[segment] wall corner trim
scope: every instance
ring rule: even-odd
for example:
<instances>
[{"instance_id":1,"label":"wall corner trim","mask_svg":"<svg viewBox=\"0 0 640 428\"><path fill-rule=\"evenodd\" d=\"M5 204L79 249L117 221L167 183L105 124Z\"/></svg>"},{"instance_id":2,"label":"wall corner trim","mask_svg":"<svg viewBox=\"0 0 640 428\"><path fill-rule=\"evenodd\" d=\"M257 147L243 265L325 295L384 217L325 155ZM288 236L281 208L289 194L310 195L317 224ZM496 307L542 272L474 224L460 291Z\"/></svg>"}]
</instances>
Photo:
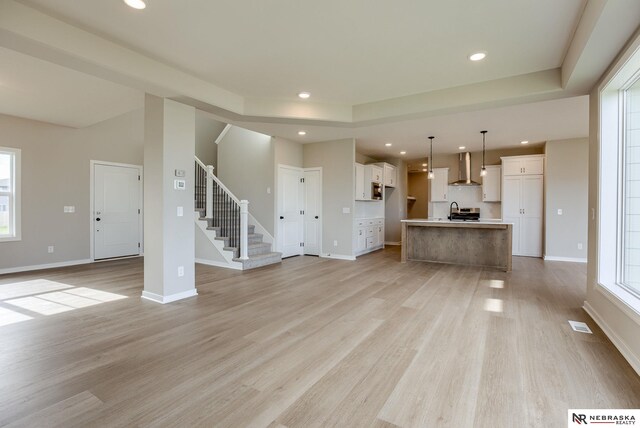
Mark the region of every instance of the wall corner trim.
<instances>
[{"instance_id":1,"label":"wall corner trim","mask_svg":"<svg viewBox=\"0 0 640 428\"><path fill-rule=\"evenodd\" d=\"M583 307L585 311L602 330L605 334L631 366L635 370L638 375L640 375L640 358L634 354L626 344L609 326L591 305L585 300Z\"/></svg>"},{"instance_id":2,"label":"wall corner trim","mask_svg":"<svg viewBox=\"0 0 640 428\"><path fill-rule=\"evenodd\" d=\"M141 297L144 299L152 301L157 303L166 304L198 295L196 288L183 292L177 293L171 295L165 296L153 293L147 291L143 291Z\"/></svg>"}]
</instances>

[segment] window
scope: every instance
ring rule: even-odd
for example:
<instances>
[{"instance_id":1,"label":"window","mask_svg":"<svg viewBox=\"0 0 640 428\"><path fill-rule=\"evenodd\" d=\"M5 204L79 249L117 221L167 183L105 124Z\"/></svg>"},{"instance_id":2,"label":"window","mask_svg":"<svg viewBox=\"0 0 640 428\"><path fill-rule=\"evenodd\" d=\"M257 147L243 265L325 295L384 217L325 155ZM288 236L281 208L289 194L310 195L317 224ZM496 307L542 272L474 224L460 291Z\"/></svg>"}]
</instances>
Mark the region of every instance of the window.
<instances>
[{"instance_id":1,"label":"window","mask_svg":"<svg viewBox=\"0 0 640 428\"><path fill-rule=\"evenodd\" d=\"M621 254L620 283L635 294L640 296L640 79L636 79L623 93L624 105L623 119L624 126L621 168L622 209L621 218Z\"/></svg>"},{"instance_id":2,"label":"window","mask_svg":"<svg viewBox=\"0 0 640 428\"><path fill-rule=\"evenodd\" d=\"M0 241L20 240L20 150L16 149L0 147Z\"/></svg>"}]
</instances>

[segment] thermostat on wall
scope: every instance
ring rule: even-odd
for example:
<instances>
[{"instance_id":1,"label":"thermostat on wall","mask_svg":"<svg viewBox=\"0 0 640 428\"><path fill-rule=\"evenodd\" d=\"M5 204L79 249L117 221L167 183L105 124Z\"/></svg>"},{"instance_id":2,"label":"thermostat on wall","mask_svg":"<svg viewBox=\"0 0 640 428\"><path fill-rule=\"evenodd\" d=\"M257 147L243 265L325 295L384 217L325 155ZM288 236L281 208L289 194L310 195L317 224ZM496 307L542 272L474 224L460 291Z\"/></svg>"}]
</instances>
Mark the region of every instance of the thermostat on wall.
<instances>
[{"instance_id":1,"label":"thermostat on wall","mask_svg":"<svg viewBox=\"0 0 640 428\"><path fill-rule=\"evenodd\" d=\"M174 179L174 189L177 190L185 190L186 188L186 181L184 180L180 180L176 179L175 181Z\"/></svg>"}]
</instances>

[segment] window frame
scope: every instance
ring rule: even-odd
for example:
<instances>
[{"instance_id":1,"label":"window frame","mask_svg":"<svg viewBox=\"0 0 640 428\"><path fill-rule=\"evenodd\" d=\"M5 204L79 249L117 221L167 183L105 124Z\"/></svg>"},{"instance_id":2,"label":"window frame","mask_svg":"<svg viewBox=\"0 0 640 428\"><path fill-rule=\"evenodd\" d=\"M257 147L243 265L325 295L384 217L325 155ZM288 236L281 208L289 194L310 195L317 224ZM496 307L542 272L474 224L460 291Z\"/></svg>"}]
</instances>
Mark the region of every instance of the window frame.
<instances>
[{"instance_id":1,"label":"window frame","mask_svg":"<svg viewBox=\"0 0 640 428\"><path fill-rule=\"evenodd\" d=\"M4 235L0 236L0 242L21 241L21 150L16 148L4 147L0 147L0 153L10 155L12 160L12 180L13 188L8 192L4 191L0 191L0 195L5 196L9 196L9 209L8 209L10 220L9 224L12 229L9 235Z\"/></svg>"}]
</instances>

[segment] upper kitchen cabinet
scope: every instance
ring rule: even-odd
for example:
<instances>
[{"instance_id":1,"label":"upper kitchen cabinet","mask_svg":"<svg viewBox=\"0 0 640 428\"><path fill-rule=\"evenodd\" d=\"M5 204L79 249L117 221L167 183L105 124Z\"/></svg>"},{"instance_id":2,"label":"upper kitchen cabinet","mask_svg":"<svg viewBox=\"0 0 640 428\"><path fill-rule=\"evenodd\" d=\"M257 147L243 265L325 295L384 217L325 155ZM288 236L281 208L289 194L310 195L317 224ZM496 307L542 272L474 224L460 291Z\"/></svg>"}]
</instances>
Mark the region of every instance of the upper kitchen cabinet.
<instances>
[{"instance_id":1,"label":"upper kitchen cabinet","mask_svg":"<svg viewBox=\"0 0 640 428\"><path fill-rule=\"evenodd\" d=\"M430 202L448 202L448 176L449 168L433 168L434 177L430 181Z\"/></svg>"},{"instance_id":2,"label":"upper kitchen cabinet","mask_svg":"<svg viewBox=\"0 0 640 428\"><path fill-rule=\"evenodd\" d=\"M482 179L483 202L501 202L501 168L498 164L498 166L486 166L486 175Z\"/></svg>"},{"instance_id":3,"label":"upper kitchen cabinet","mask_svg":"<svg viewBox=\"0 0 640 428\"><path fill-rule=\"evenodd\" d=\"M372 183L383 183L383 168L379 166L375 165L365 165L365 175L368 180Z\"/></svg>"},{"instance_id":4,"label":"upper kitchen cabinet","mask_svg":"<svg viewBox=\"0 0 640 428\"><path fill-rule=\"evenodd\" d=\"M385 187L396 187L397 181L397 170L395 166L387 163L379 163L375 165L378 165L383 171L383 183Z\"/></svg>"},{"instance_id":5,"label":"upper kitchen cabinet","mask_svg":"<svg viewBox=\"0 0 640 428\"><path fill-rule=\"evenodd\" d=\"M371 186L365 186L365 166L356 162L355 167L355 200L369 200L371 197L370 193L371 191Z\"/></svg>"},{"instance_id":6,"label":"upper kitchen cabinet","mask_svg":"<svg viewBox=\"0 0 640 428\"><path fill-rule=\"evenodd\" d=\"M502 157L503 175L507 176L524 175L542 175L544 171L544 155L528 155L524 156Z\"/></svg>"}]
</instances>

